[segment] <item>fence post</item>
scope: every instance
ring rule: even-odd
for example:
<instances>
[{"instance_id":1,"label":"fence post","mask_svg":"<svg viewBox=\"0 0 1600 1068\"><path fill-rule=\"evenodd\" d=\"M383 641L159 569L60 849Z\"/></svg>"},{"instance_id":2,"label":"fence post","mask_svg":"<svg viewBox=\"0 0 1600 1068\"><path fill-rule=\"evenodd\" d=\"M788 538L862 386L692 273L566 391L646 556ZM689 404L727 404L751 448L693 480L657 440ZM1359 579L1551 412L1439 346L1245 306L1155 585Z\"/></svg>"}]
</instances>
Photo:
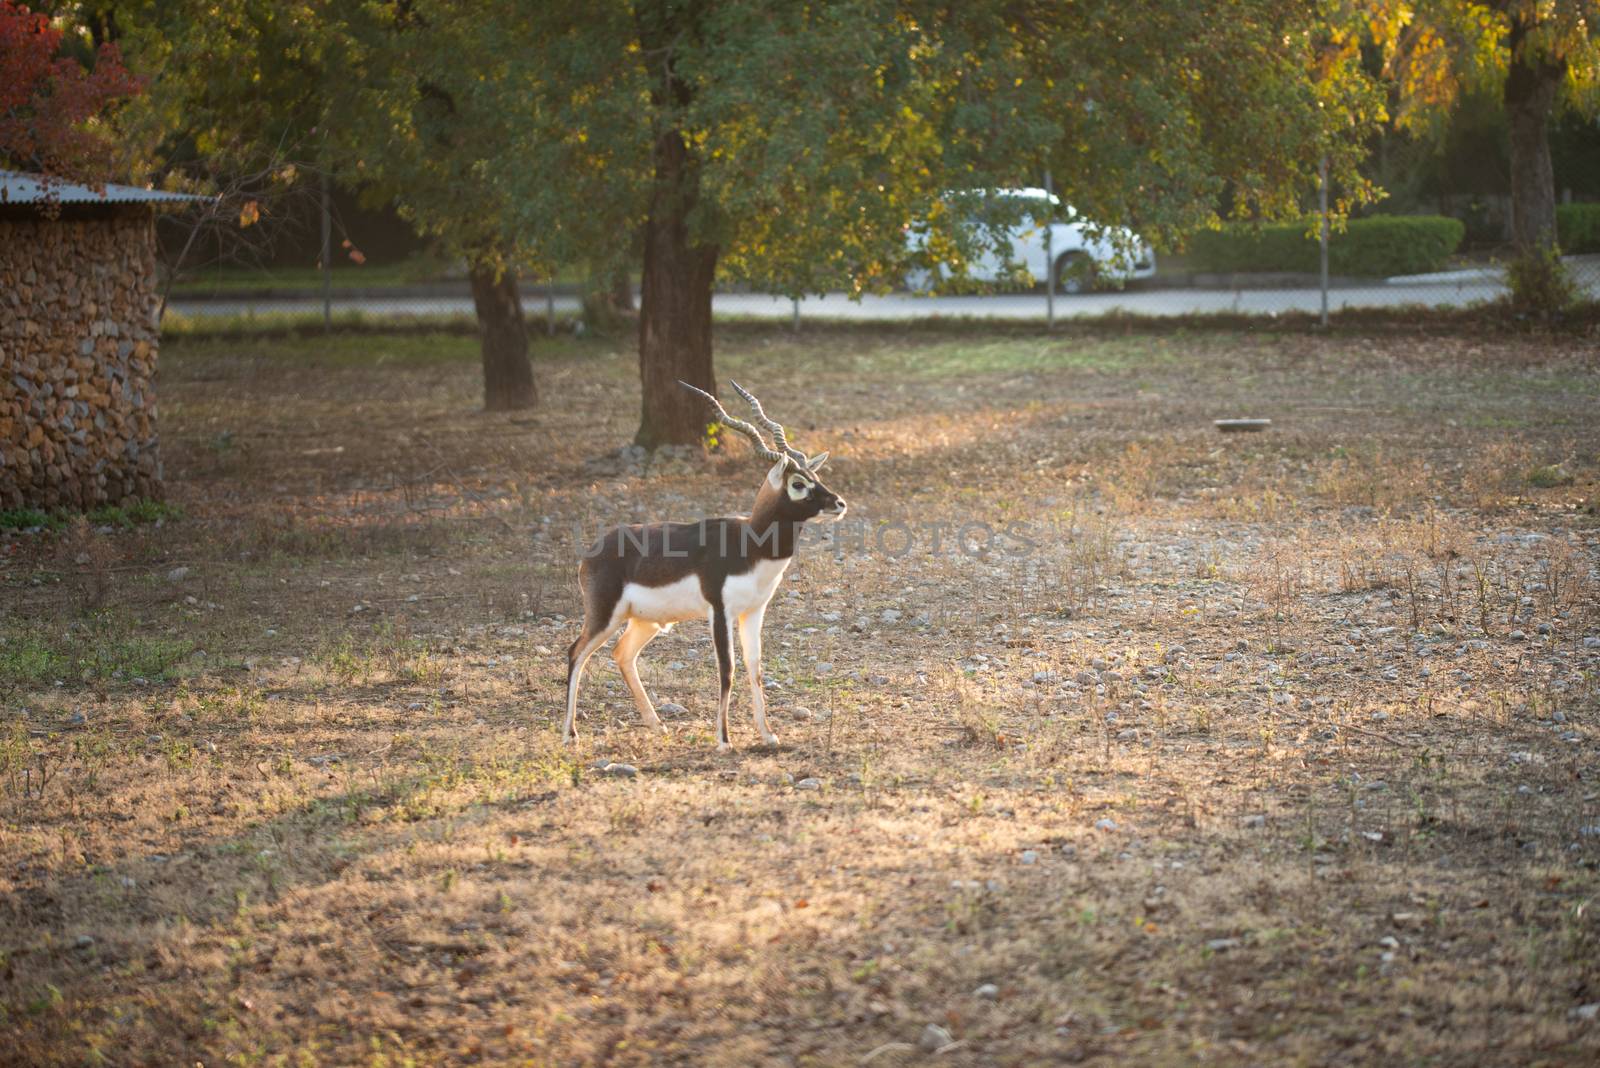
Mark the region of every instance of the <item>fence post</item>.
<instances>
[{"instance_id":1,"label":"fence post","mask_svg":"<svg viewBox=\"0 0 1600 1068\"><path fill-rule=\"evenodd\" d=\"M1055 318L1055 278L1053 248L1053 230L1054 216L1052 180L1050 170L1046 169L1044 176L1047 215L1045 239L1045 248L1047 283L1047 329L1053 330Z\"/></svg>"},{"instance_id":2,"label":"fence post","mask_svg":"<svg viewBox=\"0 0 1600 1068\"><path fill-rule=\"evenodd\" d=\"M1320 220L1320 325L1325 328L1329 325L1329 225L1328 202L1328 158L1324 153L1320 165L1319 198Z\"/></svg>"},{"instance_id":3,"label":"fence post","mask_svg":"<svg viewBox=\"0 0 1600 1068\"><path fill-rule=\"evenodd\" d=\"M793 332L798 332L800 328L801 316L800 301L798 297L792 297L792 321L791 326Z\"/></svg>"},{"instance_id":4,"label":"fence post","mask_svg":"<svg viewBox=\"0 0 1600 1068\"><path fill-rule=\"evenodd\" d=\"M553 337L556 331L554 314L554 294L553 275L547 278L545 286L545 297L547 328L547 336Z\"/></svg>"},{"instance_id":5,"label":"fence post","mask_svg":"<svg viewBox=\"0 0 1600 1068\"><path fill-rule=\"evenodd\" d=\"M331 332L331 213L328 175L325 167L320 174L321 251L323 311L325 332Z\"/></svg>"}]
</instances>

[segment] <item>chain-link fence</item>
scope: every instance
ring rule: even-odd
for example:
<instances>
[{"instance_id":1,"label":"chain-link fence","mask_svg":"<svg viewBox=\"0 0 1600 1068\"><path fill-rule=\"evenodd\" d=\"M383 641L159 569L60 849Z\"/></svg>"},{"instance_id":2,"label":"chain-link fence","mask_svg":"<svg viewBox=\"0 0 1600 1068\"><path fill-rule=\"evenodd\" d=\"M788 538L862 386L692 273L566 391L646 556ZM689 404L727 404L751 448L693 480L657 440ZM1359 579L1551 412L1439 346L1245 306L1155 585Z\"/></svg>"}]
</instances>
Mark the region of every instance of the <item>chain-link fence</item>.
<instances>
[{"instance_id":1,"label":"chain-link fence","mask_svg":"<svg viewBox=\"0 0 1600 1068\"><path fill-rule=\"evenodd\" d=\"M1480 264L1431 273L1381 278L1330 277L1325 290L1318 275L1247 272L1222 275L1158 268L1154 277L1134 282L1119 290L1100 290L1068 295L1035 291L968 295L947 295L902 291L853 300L841 293L808 296L797 302L786 297L750 292L722 292L713 299L718 317L801 321L808 319L875 320L915 320L939 317L1045 321L1114 315L1165 317L1223 314L1270 317L1294 313L1316 315L1354 309L1459 309L1502 300L1508 293L1504 266L1488 259ZM202 281L176 288L168 302L168 314L196 324L232 320L261 323L363 320L409 322L473 318L473 302L465 283L334 289L328 299L317 289L206 286ZM524 285L524 313L541 325L577 316L581 302L573 285ZM1600 253L1563 258L1580 300L1600 301Z\"/></svg>"}]
</instances>

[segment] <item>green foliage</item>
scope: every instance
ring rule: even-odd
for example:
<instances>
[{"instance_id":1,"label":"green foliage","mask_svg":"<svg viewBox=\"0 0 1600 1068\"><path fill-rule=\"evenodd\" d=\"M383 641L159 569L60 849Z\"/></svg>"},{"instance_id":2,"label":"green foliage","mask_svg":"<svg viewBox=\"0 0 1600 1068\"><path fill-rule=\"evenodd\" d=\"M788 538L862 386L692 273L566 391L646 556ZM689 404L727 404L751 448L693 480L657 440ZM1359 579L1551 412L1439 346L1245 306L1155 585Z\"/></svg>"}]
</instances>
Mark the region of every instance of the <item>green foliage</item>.
<instances>
[{"instance_id":1,"label":"green foliage","mask_svg":"<svg viewBox=\"0 0 1600 1068\"><path fill-rule=\"evenodd\" d=\"M1325 56L1311 6L1240 0L1131 6L1111 0L1016 9L994 0L955 5L875 0L803 6L776 0L522 5L435 0L389 5L249 0L219 8L199 0L139 6L142 58L163 71L152 92L206 154L249 141L323 155L377 198L394 198L414 225L467 255L492 246L535 270L595 260L598 250L626 249L654 209L655 148L663 131L678 131L688 145L693 187L685 190L686 223L695 242L716 246L721 274L795 293L889 285L903 277L907 254L902 226L923 218L939 230L946 191L1031 183L1049 166L1066 201L1097 222L1129 225L1161 243L1212 221L1223 188L1231 189L1236 209L1276 218L1294 213L1322 155L1330 155L1337 184L1359 201L1370 191L1356 169L1383 104L1353 56Z\"/></svg>"},{"instance_id":2,"label":"green foliage","mask_svg":"<svg viewBox=\"0 0 1600 1068\"><path fill-rule=\"evenodd\" d=\"M1344 230L1330 234L1329 249L1330 274L1349 276L1378 277L1434 271L1443 268L1464 237L1465 227L1459 220L1438 216L1377 216L1350 221ZM1195 234L1190 243L1191 264L1200 271L1223 273L1258 271L1317 272L1320 268L1319 243L1315 232L1300 223L1256 226L1235 224Z\"/></svg>"},{"instance_id":3,"label":"green foliage","mask_svg":"<svg viewBox=\"0 0 1600 1068\"><path fill-rule=\"evenodd\" d=\"M1559 313L1574 304L1579 296L1579 291L1557 248L1537 247L1522 254L1507 264L1506 279L1513 308L1524 313L1543 316Z\"/></svg>"},{"instance_id":4,"label":"green foliage","mask_svg":"<svg viewBox=\"0 0 1600 1068\"><path fill-rule=\"evenodd\" d=\"M1558 240L1561 249L1565 252L1575 254L1600 252L1600 203L1576 203L1558 205L1556 209Z\"/></svg>"}]
</instances>

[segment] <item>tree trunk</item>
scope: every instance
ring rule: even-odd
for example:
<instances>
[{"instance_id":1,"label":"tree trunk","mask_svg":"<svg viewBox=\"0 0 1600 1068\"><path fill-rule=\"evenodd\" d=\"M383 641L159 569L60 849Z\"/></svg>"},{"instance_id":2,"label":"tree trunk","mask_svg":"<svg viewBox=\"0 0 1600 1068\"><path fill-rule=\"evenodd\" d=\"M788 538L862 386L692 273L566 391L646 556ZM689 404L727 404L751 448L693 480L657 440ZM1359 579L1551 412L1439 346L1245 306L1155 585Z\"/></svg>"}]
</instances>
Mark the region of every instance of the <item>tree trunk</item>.
<instances>
[{"instance_id":1,"label":"tree trunk","mask_svg":"<svg viewBox=\"0 0 1600 1068\"><path fill-rule=\"evenodd\" d=\"M1503 91L1503 100L1509 123L1512 237L1519 255L1551 248L1556 244L1555 195L1552 163L1546 126L1566 70L1565 61L1553 61L1539 55L1523 54L1527 28L1519 22L1514 23L1507 40L1512 56Z\"/></svg>"},{"instance_id":2,"label":"tree trunk","mask_svg":"<svg viewBox=\"0 0 1600 1068\"><path fill-rule=\"evenodd\" d=\"M528 337L514 271L486 262L472 264L469 275L480 336L484 376L485 409L491 411L529 408L537 404L537 394L528 353Z\"/></svg>"},{"instance_id":3,"label":"tree trunk","mask_svg":"<svg viewBox=\"0 0 1600 1068\"><path fill-rule=\"evenodd\" d=\"M677 384L680 379L715 394L711 326L712 287L718 248L692 242L687 221L698 193L698 176L692 156L681 134L673 129L659 136L654 147L655 183L645 230L639 337L639 354L642 389L641 424L634 442L649 449L668 444L697 444L704 439L708 418L705 402Z\"/></svg>"}]
</instances>

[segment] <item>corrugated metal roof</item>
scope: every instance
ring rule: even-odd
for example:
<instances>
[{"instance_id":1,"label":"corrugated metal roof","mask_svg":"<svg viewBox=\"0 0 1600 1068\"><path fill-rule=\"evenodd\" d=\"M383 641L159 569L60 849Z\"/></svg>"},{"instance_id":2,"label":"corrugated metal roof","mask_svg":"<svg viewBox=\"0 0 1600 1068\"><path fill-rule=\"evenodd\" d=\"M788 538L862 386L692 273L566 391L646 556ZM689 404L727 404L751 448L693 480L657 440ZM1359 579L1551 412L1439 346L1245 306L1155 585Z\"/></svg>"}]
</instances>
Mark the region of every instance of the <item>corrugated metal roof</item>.
<instances>
[{"instance_id":1,"label":"corrugated metal roof","mask_svg":"<svg viewBox=\"0 0 1600 1068\"><path fill-rule=\"evenodd\" d=\"M204 196L147 189L139 187L107 183L100 192L86 185L50 179L19 172L0 170L0 204L29 204L51 202L64 204L145 203L183 203L212 199Z\"/></svg>"}]
</instances>

